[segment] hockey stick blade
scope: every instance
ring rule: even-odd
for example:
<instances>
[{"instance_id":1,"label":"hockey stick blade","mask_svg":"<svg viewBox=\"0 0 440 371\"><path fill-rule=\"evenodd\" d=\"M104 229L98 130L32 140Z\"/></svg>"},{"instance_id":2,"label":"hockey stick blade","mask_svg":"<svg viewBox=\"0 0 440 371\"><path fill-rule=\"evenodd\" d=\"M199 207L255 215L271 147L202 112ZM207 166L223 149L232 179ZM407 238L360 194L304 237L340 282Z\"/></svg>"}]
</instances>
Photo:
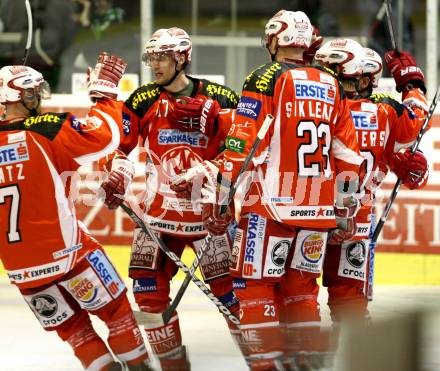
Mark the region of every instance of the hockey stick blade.
<instances>
[{"instance_id":1,"label":"hockey stick blade","mask_svg":"<svg viewBox=\"0 0 440 371\"><path fill-rule=\"evenodd\" d=\"M237 177L237 181L234 183L229 192L227 205L222 206L221 213L226 212L227 206L232 202L238 187L241 181L242 176L247 170L262 140L265 136L274 119L272 115L268 113L260 129L257 134L257 137L252 146L246 158L241 167ZM196 257L190 269L191 274L187 274L174 299L167 309L163 312L163 318L166 324L169 321L180 302L186 290L190 283L192 275L200 264L204 254L209 247L209 243L212 237L208 234L208 235L203 242L202 247L196 253Z\"/></svg>"},{"instance_id":2,"label":"hockey stick blade","mask_svg":"<svg viewBox=\"0 0 440 371\"><path fill-rule=\"evenodd\" d=\"M174 252L170 250L160 238L146 226L146 225L132 209L128 206L123 203L120 206L127 214L159 247L182 271L188 274L190 271L189 269ZM228 317L231 322L237 325L241 324L240 323L237 317L234 316L227 307L223 305L220 301L205 284L194 275L192 279L199 288L217 307L222 314Z\"/></svg>"},{"instance_id":3,"label":"hockey stick blade","mask_svg":"<svg viewBox=\"0 0 440 371\"><path fill-rule=\"evenodd\" d=\"M374 243L376 242L382 229L384 225L393 203L396 197L402 183L402 182L399 178L395 185L381 217L377 225L373 235L372 239ZM440 98L440 86L438 86L433 100L429 108L428 113L421 128L417 137L414 143L411 148L411 153L415 153L419 146L422 138L431 119Z\"/></svg>"}]
</instances>

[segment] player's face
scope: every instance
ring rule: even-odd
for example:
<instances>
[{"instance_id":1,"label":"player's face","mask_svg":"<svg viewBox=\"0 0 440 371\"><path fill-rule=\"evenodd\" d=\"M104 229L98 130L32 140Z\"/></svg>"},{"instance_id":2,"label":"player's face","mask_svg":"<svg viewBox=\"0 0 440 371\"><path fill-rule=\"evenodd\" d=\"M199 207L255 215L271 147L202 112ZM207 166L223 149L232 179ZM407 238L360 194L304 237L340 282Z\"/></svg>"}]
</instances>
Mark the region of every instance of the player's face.
<instances>
[{"instance_id":1,"label":"player's face","mask_svg":"<svg viewBox=\"0 0 440 371\"><path fill-rule=\"evenodd\" d=\"M174 76L176 68L177 63L173 55L165 54L153 54L148 57L148 64L152 70L154 80L157 84L162 85L167 83Z\"/></svg>"}]
</instances>

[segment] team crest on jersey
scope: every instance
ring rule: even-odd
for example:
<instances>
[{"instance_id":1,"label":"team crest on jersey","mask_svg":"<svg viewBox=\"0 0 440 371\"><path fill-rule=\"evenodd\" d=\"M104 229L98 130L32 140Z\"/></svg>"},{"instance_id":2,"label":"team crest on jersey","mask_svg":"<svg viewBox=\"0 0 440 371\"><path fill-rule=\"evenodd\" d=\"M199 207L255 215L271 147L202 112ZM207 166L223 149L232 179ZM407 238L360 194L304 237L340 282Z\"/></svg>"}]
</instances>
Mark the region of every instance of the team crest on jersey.
<instances>
[{"instance_id":1,"label":"team crest on jersey","mask_svg":"<svg viewBox=\"0 0 440 371\"><path fill-rule=\"evenodd\" d=\"M206 148L208 144L208 138L200 132L183 132L179 130L175 129L159 129L158 142L159 145L168 145L185 144L197 148Z\"/></svg>"},{"instance_id":2,"label":"team crest on jersey","mask_svg":"<svg viewBox=\"0 0 440 371\"><path fill-rule=\"evenodd\" d=\"M166 176L171 179L175 177L176 175L181 173L183 169L188 169L195 166L203 161L201 157L189 148L185 146L179 146L166 151L161 157L161 162L162 170Z\"/></svg>"},{"instance_id":3,"label":"team crest on jersey","mask_svg":"<svg viewBox=\"0 0 440 371\"><path fill-rule=\"evenodd\" d=\"M130 118L130 115L125 112L122 112L122 117L123 133L126 137L130 132L131 124Z\"/></svg>"},{"instance_id":4,"label":"team crest on jersey","mask_svg":"<svg viewBox=\"0 0 440 371\"><path fill-rule=\"evenodd\" d=\"M8 145L0 146L0 166L17 163L29 160L29 153L26 141L21 141L23 142L13 143Z\"/></svg>"},{"instance_id":5,"label":"team crest on jersey","mask_svg":"<svg viewBox=\"0 0 440 371\"><path fill-rule=\"evenodd\" d=\"M258 117L261 110L262 102L259 100L252 98L244 96L242 96L239 102L237 107L236 114L239 115L251 118L251 119L256 120Z\"/></svg>"},{"instance_id":6,"label":"team crest on jersey","mask_svg":"<svg viewBox=\"0 0 440 371\"><path fill-rule=\"evenodd\" d=\"M294 81L294 85L295 97L298 99L303 99L320 101L325 103L334 104L336 94L336 90L335 86L323 83L312 81L301 81Z\"/></svg>"},{"instance_id":7,"label":"team crest on jersey","mask_svg":"<svg viewBox=\"0 0 440 371\"><path fill-rule=\"evenodd\" d=\"M378 121L377 116L375 112L371 112L355 111L351 110L351 115L354 125L357 130L377 130L378 128Z\"/></svg>"}]
</instances>

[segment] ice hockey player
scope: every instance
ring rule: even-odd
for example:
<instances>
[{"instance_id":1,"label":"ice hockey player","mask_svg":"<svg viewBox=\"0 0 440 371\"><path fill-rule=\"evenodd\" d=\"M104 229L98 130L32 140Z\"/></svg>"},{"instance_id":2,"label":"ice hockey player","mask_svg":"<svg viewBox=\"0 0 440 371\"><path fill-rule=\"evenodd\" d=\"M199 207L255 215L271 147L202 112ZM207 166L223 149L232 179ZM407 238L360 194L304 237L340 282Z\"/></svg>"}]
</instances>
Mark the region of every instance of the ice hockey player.
<instances>
[{"instance_id":1,"label":"ice hockey player","mask_svg":"<svg viewBox=\"0 0 440 371\"><path fill-rule=\"evenodd\" d=\"M148 158L145 198L140 201L140 207L137 211L173 252L180 256L186 244L198 249L207 233L201 218L201 209L197 197L189 200L180 195L185 191L170 187L172 179L186 169L190 168L206 159L214 159L224 138L220 133L217 117L221 108L235 108L238 102L238 95L229 88L207 80L194 78L186 74L186 69L191 60L192 43L189 36L183 29L175 28L156 30L146 44L143 60L152 71L155 80L135 90L122 106L122 114L128 130L121 141L119 157L129 153L137 146L139 138ZM143 231L135 228L129 273L132 279L135 299L141 311L151 314L163 313L169 303L170 281L177 271L176 266ZM223 233L215 239L201 265L203 276L213 292L225 306L238 315L238 302L233 293L231 279L229 275L230 239ZM182 340L177 312L167 324L153 323L145 328L152 350L159 359L162 370L190 370L190 365ZM122 202L127 189L124 174L133 173L128 169L120 171L112 171L102 186L107 193L106 204L111 208L115 208ZM228 323L232 332L237 332L236 325Z\"/></svg>"},{"instance_id":2,"label":"ice hockey player","mask_svg":"<svg viewBox=\"0 0 440 371\"><path fill-rule=\"evenodd\" d=\"M16 285L42 326L47 331L55 331L60 338L68 343L85 369L98 371L129 370L135 371L149 370L147 350L126 296L126 287L98 242L89 235L76 218L73 202L63 180L64 174L76 171L82 164L96 160L118 146L122 132L122 124L119 114L111 115L103 111L117 113L115 101L103 97L116 97L118 82L125 69L126 63L117 57L101 54L95 67L90 76L89 88L98 99L92 107L86 120L81 122L69 113L41 113L41 100L47 96L47 85L39 72L27 66L6 66L0 69L0 103L6 107L0 123L0 231L0 257L12 284ZM93 329L89 313L98 316L107 326L109 330L107 341L110 349Z\"/></svg>"},{"instance_id":3,"label":"ice hockey player","mask_svg":"<svg viewBox=\"0 0 440 371\"><path fill-rule=\"evenodd\" d=\"M352 228L356 225L356 232L353 237L350 228L340 228L331 232L325 258L323 284L328 287L329 298L328 302L335 328L336 340L340 321L356 318L359 321L366 321L369 317L367 308L369 287L369 257L374 251L369 240L374 229L374 207L375 191L389 169L399 177L405 186L411 189L418 189L426 183L428 172L427 161L420 151L412 155L409 150L419 132L428 109L424 93L424 77L412 56L403 51L398 54L394 52L386 53L387 64L395 79L397 90L402 93L402 104L386 96L372 94L373 88L377 87L382 73L382 59L373 49L364 48L354 40L346 39L335 39L322 46L316 53L315 60L334 71L349 97L349 105L361 152L367 163L366 171L356 196L361 203L361 207L356 215L350 222ZM414 71L408 74L403 73L408 69Z\"/></svg>"},{"instance_id":4,"label":"ice hockey player","mask_svg":"<svg viewBox=\"0 0 440 371\"><path fill-rule=\"evenodd\" d=\"M249 339L249 362L251 370L282 370L284 366L290 367L305 366L315 361L316 352L320 351L320 316L317 298L319 288L316 281L321 272L328 231L336 226L334 205L336 200L337 209L347 211L353 203L352 196L357 187L357 176L362 159L359 154L354 128L351 122L346 100L337 80L323 69L302 67L307 62L302 57L311 44L312 26L305 13L280 10L266 24L264 41L272 61L251 72L246 79L236 113L236 118L226 142L227 147L220 167L221 187L212 188L206 181L206 195L211 189L213 201L203 204L205 227L213 233L220 232L213 229L220 217L220 205L247 154L266 115L271 114L275 116L274 124L260 146L254 161L256 175L244 202L233 248L231 272L234 278L235 292L240 302L241 328L244 339Z\"/></svg>"}]
</instances>

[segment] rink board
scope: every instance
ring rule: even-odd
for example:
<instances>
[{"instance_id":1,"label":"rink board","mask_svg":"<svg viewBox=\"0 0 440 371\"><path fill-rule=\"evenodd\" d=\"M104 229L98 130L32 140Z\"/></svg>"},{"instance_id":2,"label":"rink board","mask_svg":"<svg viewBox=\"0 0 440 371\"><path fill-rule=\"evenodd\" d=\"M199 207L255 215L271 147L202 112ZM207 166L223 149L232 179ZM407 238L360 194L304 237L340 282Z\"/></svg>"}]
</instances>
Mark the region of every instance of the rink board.
<instances>
[{"instance_id":1,"label":"rink board","mask_svg":"<svg viewBox=\"0 0 440 371\"><path fill-rule=\"evenodd\" d=\"M428 286L433 285L440 286L440 271L438 268L440 265L440 255L436 254L419 254L397 253L376 253L375 266L375 284L380 285L421 285ZM106 246L105 249L116 266L119 273L127 280L128 275L128 268L130 248L121 246ZM191 249L187 248L184 253L183 260L186 265L190 266L194 258L194 254ZM176 279L183 280L184 276L180 269ZM5 272L0 263L0 274L5 276Z\"/></svg>"}]
</instances>

